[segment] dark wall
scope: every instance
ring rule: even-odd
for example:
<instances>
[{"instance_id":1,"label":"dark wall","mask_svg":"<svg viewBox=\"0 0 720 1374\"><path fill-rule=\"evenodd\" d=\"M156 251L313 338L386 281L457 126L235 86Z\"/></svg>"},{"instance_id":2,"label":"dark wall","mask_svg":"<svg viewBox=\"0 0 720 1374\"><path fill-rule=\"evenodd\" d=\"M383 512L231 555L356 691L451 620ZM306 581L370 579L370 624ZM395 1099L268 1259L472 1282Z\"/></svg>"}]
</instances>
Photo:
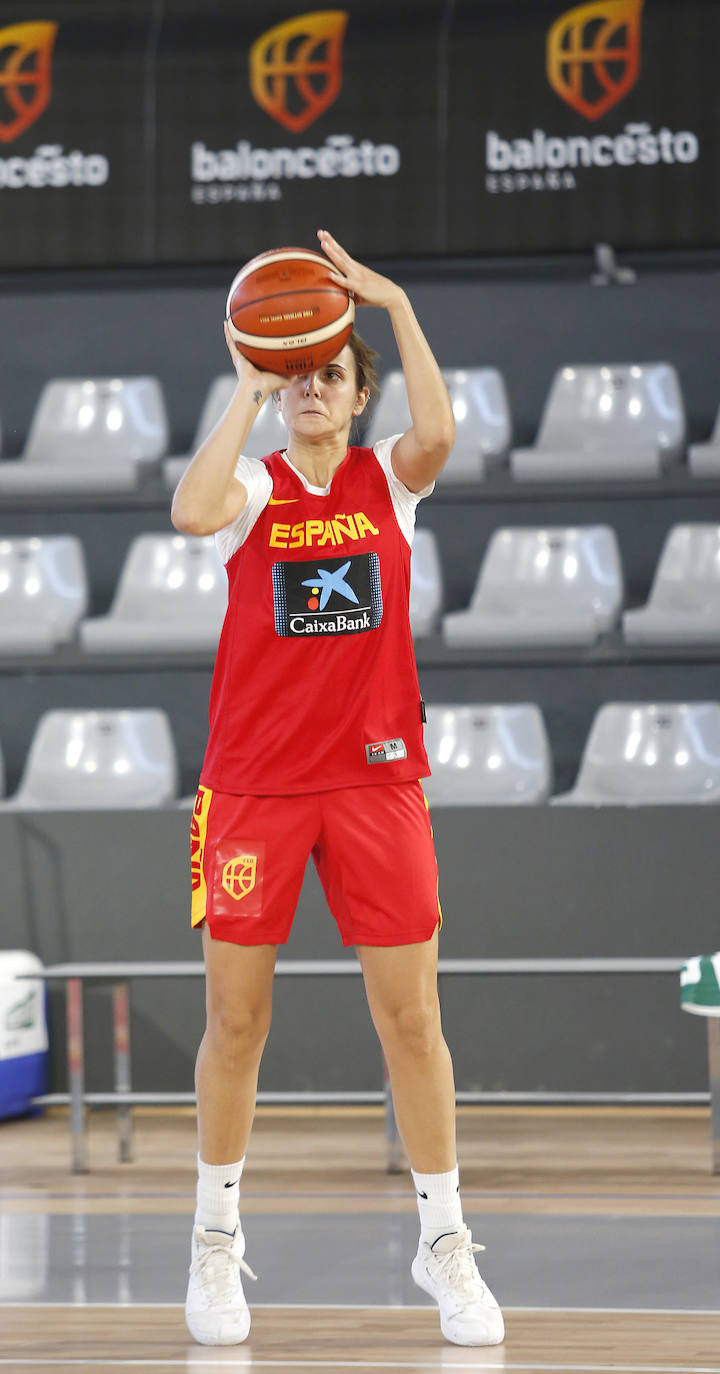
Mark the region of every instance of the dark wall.
<instances>
[{"instance_id":1,"label":"dark wall","mask_svg":"<svg viewBox=\"0 0 720 1374\"><path fill-rule=\"evenodd\" d=\"M439 949L443 958L673 957L681 959L716 947L716 808L435 808L432 813L444 920ZM460 1091L631 1092L707 1092L706 1036L699 1018L682 1015L678 974L621 975L464 975L441 980L443 1015ZM201 940L189 927L189 810L146 813L0 815L0 864L4 873L3 944L35 950L46 963L73 961L199 960ZM260 1087L272 1091L380 1091L381 1058L359 978L314 976L276 980L274 1024L263 1064ZM203 1029L202 979L166 979L132 985L134 1086L140 1090L191 1091L193 1058ZM314 871L310 864L284 958L338 959L344 954ZM87 992L88 1086L107 1091L112 1085L112 1042L108 989ZM53 996L53 1087L59 1091L65 1083L62 995Z\"/></svg>"}]
</instances>

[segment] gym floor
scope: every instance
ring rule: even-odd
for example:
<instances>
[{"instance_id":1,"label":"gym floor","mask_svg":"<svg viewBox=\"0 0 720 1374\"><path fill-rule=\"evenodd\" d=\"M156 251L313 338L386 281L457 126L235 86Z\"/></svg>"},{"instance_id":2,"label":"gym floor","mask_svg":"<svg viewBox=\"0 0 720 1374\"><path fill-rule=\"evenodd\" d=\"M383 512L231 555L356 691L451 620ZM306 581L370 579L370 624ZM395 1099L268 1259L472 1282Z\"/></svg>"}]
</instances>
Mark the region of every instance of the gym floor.
<instances>
[{"instance_id":1,"label":"gym floor","mask_svg":"<svg viewBox=\"0 0 720 1374\"><path fill-rule=\"evenodd\" d=\"M118 1163L113 1113L96 1111L89 1119L90 1173L72 1175L66 1112L0 1124L0 1370L151 1370L384 1370L663 1371L720 1374L720 1178L711 1175L709 1114L705 1109L562 1108L459 1108L459 1154L466 1221L485 1250L479 1267L506 1313L504 1346L483 1350L449 1346L441 1336L436 1310L409 1278L419 1230L415 1200L407 1175L387 1173L383 1118L379 1108L259 1109L240 1199L249 1261L259 1280L245 1285L254 1320L248 1343L224 1349L197 1347L185 1331L183 1312L195 1178L194 1116L190 1110L135 1109L134 1162Z\"/></svg>"}]
</instances>

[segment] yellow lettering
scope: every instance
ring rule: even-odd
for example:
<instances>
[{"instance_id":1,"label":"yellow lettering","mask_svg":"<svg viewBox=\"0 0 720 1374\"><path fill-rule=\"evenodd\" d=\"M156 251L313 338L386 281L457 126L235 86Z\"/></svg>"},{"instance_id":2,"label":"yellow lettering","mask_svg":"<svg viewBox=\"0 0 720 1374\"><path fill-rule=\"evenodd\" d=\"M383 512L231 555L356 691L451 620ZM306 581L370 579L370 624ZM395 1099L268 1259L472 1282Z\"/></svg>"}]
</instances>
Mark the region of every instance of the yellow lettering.
<instances>
[{"instance_id":1,"label":"yellow lettering","mask_svg":"<svg viewBox=\"0 0 720 1374\"><path fill-rule=\"evenodd\" d=\"M322 536L319 540L320 547L330 541L334 546L337 541L333 530L332 521L326 520L324 526L324 532Z\"/></svg>"},{"instance_id":2,"label":"yellow lettering","mask_svg":"<svg viewBox=\"0 0 720 1374\"><path fill-rule=\"evenodd\" d=\"M271 528L269 543L270 547L286 548L290 533L290 526L286 524L282 524L274 522Z\"/></svg>"},{"instance_id":3,"label":"yellow lettering","mask_svg":"<svg viewBox=\"0 0 720 1374\"><path fill-rule=\"evenodd\" d=\"M337 514L333 520L333 524L336 536L336 543L342 543L344 538L356 540L358 536L353 515Z\"/></svg>"},{"instance_id":4,"label":"yellow lettering","mask_svg":"<svg viewBox=\"0 0 720 1374\"><path fill-rule=\"evenodd\" d=\"M370 532L376 536L380 532L362 512L358 512L355 517L360 538L364 538L366 532Z\"/></svg>"},{"instance_id":5,"label":"yellow lettering","mask_svg":"<svg viewBox=\"0 0 720 1374\"><path fill-rule=\"evenodd\" d=\"M305 543L305 522L300 522L292 525L290 548L296 548L303 547Z\"/></svg>"},{"instance_id":6,"label":"yellow lettering","mask_svg":"<svg viewBox=\"0 0 720 1374\"><path fill-rule=\"evenodd\" d=\"M316 536L318 536L323 532L325 522L321 520L310 520L306 522L306 543L310 546L314 543Z\"/></svg>"}]
</instances>

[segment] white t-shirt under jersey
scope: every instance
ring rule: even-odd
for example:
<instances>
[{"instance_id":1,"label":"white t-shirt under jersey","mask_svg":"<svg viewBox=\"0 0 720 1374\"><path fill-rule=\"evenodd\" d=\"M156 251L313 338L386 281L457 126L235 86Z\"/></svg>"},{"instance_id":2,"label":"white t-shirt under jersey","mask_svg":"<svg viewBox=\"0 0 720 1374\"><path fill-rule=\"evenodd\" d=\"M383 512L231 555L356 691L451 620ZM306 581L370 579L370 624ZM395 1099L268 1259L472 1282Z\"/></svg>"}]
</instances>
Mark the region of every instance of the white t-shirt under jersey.
<instances>
[{"instance_id":1,"label":"white t-shirt under jersey","mask_svg":"<svg viewBox=\"0 0 720 1374\"><path fill-rule=\"evenodd\" d=\"M271 476L262 460L241 455L238 460L234 476L245 486L248 496L247 502L236 519L215 533L216 545L225 564L245 541L268 502L273 490ZM395 515L401 530L410 545L413 541L416 508L419 501L430 494L434 487L434 481L417 493L410 491L393 472L391 461L392 450L400 435L395 435L390 438L377 441L372 450L387 479ZM284 452L283 457L288 466L299 478L309 493L321 496L329 492L331 484L323 488L312 485L288 458Z\"/></svg>"}]
</instances>

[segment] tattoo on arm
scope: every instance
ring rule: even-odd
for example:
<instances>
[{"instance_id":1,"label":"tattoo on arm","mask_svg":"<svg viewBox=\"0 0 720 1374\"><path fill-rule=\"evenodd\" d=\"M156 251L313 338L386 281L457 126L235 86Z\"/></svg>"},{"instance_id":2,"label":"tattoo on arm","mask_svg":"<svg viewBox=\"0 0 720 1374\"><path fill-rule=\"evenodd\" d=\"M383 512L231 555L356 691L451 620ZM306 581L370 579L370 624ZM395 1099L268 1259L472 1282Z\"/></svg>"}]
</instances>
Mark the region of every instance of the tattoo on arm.
<instances>
[{"instance_id":1,"label":"tattoo on arm","mask_svg":"<svg viewBox=\"0 0 720 1374\"><path fill-rule=\"evenodd\" d=\"M253 395L253 399L255 403L259 406L262 400L262 393L259 389L254 391Z\"/></svg>"}]
</instances>

